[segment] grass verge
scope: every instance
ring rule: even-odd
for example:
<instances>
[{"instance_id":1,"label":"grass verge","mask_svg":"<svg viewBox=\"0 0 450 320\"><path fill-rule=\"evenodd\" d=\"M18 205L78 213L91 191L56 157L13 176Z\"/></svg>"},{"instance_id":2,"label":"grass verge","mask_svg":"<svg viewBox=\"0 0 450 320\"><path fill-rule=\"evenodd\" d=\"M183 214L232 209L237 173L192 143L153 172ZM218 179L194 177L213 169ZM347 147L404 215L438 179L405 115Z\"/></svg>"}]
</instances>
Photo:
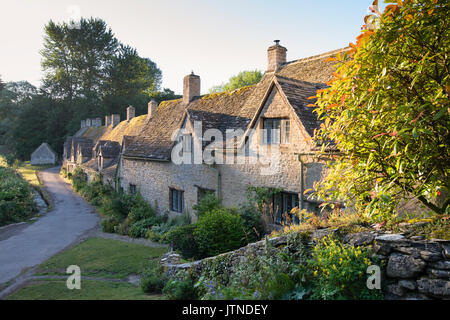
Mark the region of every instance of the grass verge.
<instances>
[{"instance_id":1,"label":"grass verge","mask_svg":"<svg viewBox=\"0 0 450 320\"><path fill-rule=\"evenodd\" d=\"M64 274L67 267L71 265L79 265L82 275L111 277L118 278L124 278L131 274L139 274L147 266L150 260L155 260L168 250L164 247L158 248L149 247L144 245L131 243L115 240L100 238L90 238L68 250L58 254L52 257L39 266L38 270L38 274Z\"/></svg>"},{"instance_id":2,"label":"grass verge","mask_svg":"<svg viewBox=\"0 0 450 320\"><path fill-rule=\"evenodd\" d=\"M49 193L44 189L41 180L39 179L38 172L45 169L50 168L56 165L31 165L29 161L24 162L20 162L16 170L24 180L26 180L41 196L48 205L48 210L52 209L51 197Z\"/></svg>"},{"instance_id":3,"label":"grass verge","mask_svg":"<svg viewBox=\"0 0 450 320\"><path fill-rule=\"evenodd\" d=\"M161 299L162 295L146 295L139 287L127 282L128 275L139 274L152 263L156 266L158 258L168 250L164 247L157 248L115 240L100 238L89 238L83 242L50 258L38 267L37 274L48 275L49 279L34 280L6 298L13 300L32 300L36 299L63 300L71 300L96 299L103 300L116 299L120 300L135 299ZM51 279L51 275L59 275L70 276L64 272L69 265L78 265L81 270L81 290L69 290L66 286L66 280ZM95 279L83 280L83 276L97 277ZM122 279L123 282L106 281L109 279Z\"/></svg>"},{"instance_id":4,"label":"grass verge","mask_svg":"<svg viewBox=\"0 0 450 320\"><path fill-rule=\"evenodd\" d=\"M154 300L161 299L160 295L145 295L140 288L136 287L129 283L108 282L104 281L86 280L81 279L81 290L74 289L72 290L67 289L65 280L35 281L28 284L6 298L8 300Z\"/></svg>"}]
</instances>

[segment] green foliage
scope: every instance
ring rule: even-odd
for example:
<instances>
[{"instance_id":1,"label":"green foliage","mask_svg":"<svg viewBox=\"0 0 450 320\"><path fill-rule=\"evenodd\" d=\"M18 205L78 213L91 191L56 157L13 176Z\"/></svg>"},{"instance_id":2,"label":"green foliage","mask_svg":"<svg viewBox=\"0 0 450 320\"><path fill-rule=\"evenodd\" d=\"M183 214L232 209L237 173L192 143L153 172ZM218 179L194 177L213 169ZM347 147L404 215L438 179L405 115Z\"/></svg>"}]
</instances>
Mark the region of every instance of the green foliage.
<instances>
[{"instance_id":1,"label":"green foliage","mask_svg":"<svg viewBox=\"0 0 450 320\"><path fill-rule=\"evenodd\" d=\"M192 207L196 212L197 216L200 217L209 212L215 209L218 209L222 207L220 203L220 200L212 193L205 195L199 202Z\"/></svg>"},{"instance_id":2,"label":"green foliage","mask_svg":"<svg viewBox=\"0 0 450 320\"><path fill-rule=\"evenodd\" d=\"M245 244L245 236L244 221L235 211L225 208L223 209L216 209L200 217L196 225L194 232L194 237L198 247L200 256L204 257L217 255L224 252L233 250L238 248Z\"/></svg>"},{"instance_id":3,"label":"green foliage","mask_svg":"<svg viewBox=\"0 0 450 320\"><path fill-rule=\"evenodd\" d=\"M113 215L109 215L111 216L107 216L101 221L102 229L103 232L112 233L114 233L117 227L120 225L121 221L119 218Z\"/></svg>"},{"instance_id":4,"label":"green foliage","mask_svg":"<svg viewBox=\"0 0 450 320\"><path fill-rule=\"evenodd\" d=\"M328 88L318 91L317 112L323 122L316 138L325 148L330 141L334 141L342 155L329 165L331 169L324 183L315 186L318 190L316 195L331 203L340 199L362 211L375 220L385 220L394 214L399 201L409 199L412 195L436 213L445 213L450 203L449 134L450 122L449 107L450 82L448 52L450 45L450 32L448 16L449 3L445 1L416 0L412 1L386 1L394 4L387 6L385 12L376 18L378 22L365 28L350 51L336 55L337 69Z\"/></svg>"},{"instance_id":5,"label":"green foliage","mask_svg":"<svg viewBox=\"0 0 450 320\"><path fill-rule=\"evenodd\" d=\"M128 233L129 236L135 238L142 238L146 237L147 233L151 228L152 227L159 224L161 220L157 217L153 216L153 217L146 218L137 221L130 226Z\"/></svg>"},{"instance_id":6,"label":"green foliage","mask_svg":"<svg viewBox=\"0 0 450 320\"><path fill-rule=\"evenodd\" d=\"M246 242L248 243L255 242L261 239L264 234L264 227L263 220L260 213L256 209L252 208L241 208L238 215L242 216L245 233Z\"/></svg>"},{"instance_id":7,"label":"green foliage","mask_svg":"<svg viewBox=\"0 0 450 320\"><path fill-rule=\"evenodd\" d=\"M223 259L211 260L208 266L204 268L202 275L197 284L201 289L204 299L225 299L229 300L234 299L290 299L293 292L301 291L297 288L302 278L302 274L298 265L304 257L295 253L304 251L304 245L298 241L290 241L286 247L280 250L275 248L267 241L263 253L258 253L254 250L249 252L241 262L232 267L231 264Z\"/></svg>"},{"instance_id":8,"label":"green foliage","mask_svg":"<svg viewBox=\"0 0 450 320\"><path fill-rule=\"evenodd\" d=\"M72 183L74 190L78 192L80 190L87 185L87 177L86 175L81 168L77 168L73 171L72 176Z\"/></svg>"},{"instance_id":9,"label":"green foliage","mask_svg":"<svg viewBox=\"0 0 450 320\"><path fill-rule=\"evenodd\" d=\"M263 74L260 70L255 70L253 71L243 71L236 75L231 77L227 83L220 85L212 87L209 91L211 93L227 91L231 91L239 88L251 85L258 83L261 79Z\"/></svg>"},{"instance_id":10,"label":"green foliage","mask_svg":"<svg viewBox=\"0 0 450 320\"><path fill-rule=\"evenodd\" d=\"M29 159L31 153L45 140L53 149L61 154L64 141L68 135L73 135L80 127L80 121L87 118L102 117L106 114L119 114L125 119L125 106L132 105L136 108L136 115L147 113L147 104L150 99L160 101L177 97L170 89L159 91L163 74L154 61L140 56L135 49L120 43L104 20L94 18L82 19L76 22L80 28L72 28L72 23L49 21L44 27L44 39L41 63L44 74L43 83L39 90L26 81L6 83L0 93L0 145L6 144L21 160Z\"/></svg>"},{"instance_id":11,"label":"green foliage","mask_svg":"<svg viewBox=\"0 0 450 320\"><path fill-rule=\"evenodd\" d=\"M166 284L168 280L165 271L160 267L148 267L141 275L142 277L140 282L140 286L143 291L148 294L151 293L161 293Z\"/></svg>"},{"instance_id":12,"label":"green foliage","mask_svg":"<svg viewBox=\"0 0 450 320\"><path fill-rule=\"evenodd\" d=\"M200 258L199 249L194 235L197 225L195 224L189 224L187 225L179 226L172 229L167 233L166 238L168 242L172 245L174 249L180 251L181 255L186 259L193 258Z\"/></svg>"},{"instance_id":13,"label":"green foliage","mask_svg":"<svg viewBox=\"0 0 450 320\"><path fill-rule=\"evenodd\" d=\"M246 192L248 202L251 207L256 207L257 210L262 211L264 207L266 207L271 204L273 196L281 192L283 190L279 188L273 188L261 187L250 185L248 185Z\"/></svg>"},{"instance_id":14,"label":"green foliage","mask_svg":"<svg viewBox=\"0 0 450 320\"><path fill-rule=\"evenodd\" d=\"M1 166L0 167L0 226L12 223L23 221L32 215L36 210L36 205L34 201L34 194L31 187L26 181L19 177L13 169Z\"/></svg>"},{"instance_id":15,"label":"green foliage","mask_svg":"<svg viewBox=\"0 0 450 320\"><path fill-rule=\"evenodd\" d=\"M327 300L344 299L381 299L382 296L379 290L369 290L366 285L366 281L367 277L366 272L368 266L372 265L371 256L371 251L366 248L362 247L345 246L341 243L332 237L325 237L314 247L312 257L308 264L309 270L313 270L313 274L310 280L314 289L311 291L311 299L323 299Z\"/></svg>"},{"instance_id":16,"label":"green foliage","mask_svg":"<svg viewBox=\"0 0 450 320\"><path fill-rule=\"evenodd\" d=\"M168 299L173 300L193 300L198 299L198 297L193 281L190 277L186 272L179 272L174 279L169 280L163 288L162 292Z\"/></svg>"},{"instance_id":17,"label":"green foliage","mask_svg":"<svg viewBox=\"0 0 450 320\"><path fill-rule=\"evenodd\" d=\"M372 252L369 248L345 246L337 240L331 237L324 238L312 249L310 244L311 236L308 232L289 235L287 245L283 247L275 248L267 241L263 253L255 250L248 252L243 260L239 263L231 265L230 261L231 257L224 256L208 261L204 268L196 286L203 299L247 299L280 299L284 300L311 299L381 299L383 296L380 290L369 290L366 286L367 275L366 273L367 267L373 263L371 259Z\"/></svg>"},{"instance_id":18,"label":"green foliage","mask_svg":"<svg viewBox=\"0 0 450 320\"><path fill-rule=\"evenodd\" d=\"M169 219L165 222L163 218L167 216L162 217L160 223L151 227L151 229L147 231L146 236L149 240L165 243L169 243L171 242L168 238L170 234L169 231L173 230L177 227L185 226L191 224L191 219L188 213L187 214L179 215ZM181 248L185 246L183 246L180 245L180 250L185 251ZM188 256L190 254L186 253Z\"/></svg>"}]
</instances>

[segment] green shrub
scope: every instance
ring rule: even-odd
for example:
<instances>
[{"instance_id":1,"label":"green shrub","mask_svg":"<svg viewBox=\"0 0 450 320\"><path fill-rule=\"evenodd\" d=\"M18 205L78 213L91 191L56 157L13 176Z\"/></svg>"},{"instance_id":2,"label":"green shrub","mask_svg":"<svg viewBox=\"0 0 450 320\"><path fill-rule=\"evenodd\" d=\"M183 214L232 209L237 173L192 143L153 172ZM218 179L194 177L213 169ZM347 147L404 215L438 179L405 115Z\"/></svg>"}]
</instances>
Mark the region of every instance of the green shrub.
<instances>
[{"instance_id":1,"label":"green shrub","mask_svg":"<svg viewBox=\"0 0 450 320\"><path fill-rule=\"evenodd\" d=\"M346 246L331 236L328 236L320 240L319 244L314 247L311 260L308 261L308 269L313 272L310 281L312 285L311 298L328 300L333 299L379 299L383 297L380 290L369 290L366 285L367 274L366 276L367 267L372 264L371 259L372 252L368 249L363 247Z\"/></svg>"},{"instance_id":2,"label":"green shrub","mask_svg":"<svg viewBox=\"0 0 450 320\"><path fill-rule=\"evenodd\" d=\"M65 178L67 178L67 169L64 167L62 167L60 171L60 175Z\"/></svg>"},{"instance_id":3,"label":"green shrub","mask_svg":"<svg viewBox=\"0 0 450 320\"><path fill-rule=\"evenodd\" d=\"M87 183L87 177L86 175L81 168L77 168L73 171L72 176L72 184L75 191L77 192L84 187Z\"/></svg>"},{"instance_id":4,"label":"green shrub","mask_svg":"<svg viewBox=\"0 0 450 320\"><path fill-rule=\"evenodd\" d=\"M186 225L175 227L168 232L166 236L167 241L172 245L174 249L180 251L181 255L186 259L193 258L199 258L199 251L194 237L194 233L196 228L196 224L190 224Z\"/></svg>"},{"instance_id":5,"label":"green shrub","mask_svg":"<svg viewBox=\"0 0 450 320\"><path fill-rule=\"evenodd\" d=\"M180 277L179 275L174 279L169 280L163 288L162 293L168 298L172 300L193 300L198 299L198 296L193 281L186 273Z\"/></svg>"},{"instance_id":6,"label":"green shrub","mask_svg":"<svg viewBox=\"0 0 450 320\"><path fill-rule=\"evenodd\" d=\"M145 237L150 228L160 222L160 218L159 220L158 217L150 217L142 220L136 221L138 222L133 223L129 229L128 234L130 237L137 238Z\"/></svg>"},{"instance_id":7,"label":"green shrub","mask_svg":"<svg viewBox=\"0 0 450 320\"><path fill-rule=\"evenodd\" d=\"M253 208L243 208L239 211L239 215L243 218L244 222L244 226L246 234L246 242L248 243L255 242L259 240L263 237L264 233L264 226L262 217L260 212Z\"/></svg>"},{"instance_id":8,"label":"green shrub","mask_svg":"<svg viewBox=\"0 0 450 320\"><path fill-rule=\"evenodd\" d=\"M114 233L115 231L115 227L120 226L118 225L122 222L114 216L108 216L104 218L101 223L102 227L102 231L105 232L110 233Z\"/></svg>"},{"instance_id":9,"label":"green shrub","mask_svg":"<svg viewBox=\"0 0 450 320\"><path fill-rule=\"evenodd\" d=\"M151 207L140 194L138 194L131 200L127 200L130 202L129 207L129 211L128 218L130 219L130 223L132 224L138 221L147 219L153 217L155 217L155 213L153 209Z\"/></svg>"},{"instance_id":10,"label":"green shrub","mask_svg":"<svg viewBox=\"0 0 450 320\"><path fill-rule=\"evenodd\" d=\"M145 270L143 274L140 282L140 286L142 290L146 293L161 293L167 281L167 277L165 275L162 268L158 267L153 267Z\"/></svg>"},{"instance_id":11,"label":"green shrub","mask_svg":"<svg viewBox=\"0 0 450 320\"><path fill-rule=\"evenodd\" d=\"M214 193L211 193L204 196L203 199L193 206L192 208L196 211L197 217L200 217L209 212L213 211L213 210L222 208L220 201L215 195Z\"/></svg>"},{"instance_id":12,"label":"green shrub","mask_svg":"<svg viewBox=\"0 0 450 320\"><path fill-rule=\"evenodd\" d=\"M37 209L34 199L34 194L32 189L28 183L19 176L16 173L13 169L0 166L0 226L12 223L23 221L32 215Z\"/></svg>"},{"instance_id":13,"label":"green shrub","mask_svg":"<svg viewBox=\"0 0 450 320\"><path fill-rule=\"evenodd\" d=\"M215 256L216 255L239 248L245 244L245 232L244 221L235 211L228 209L216 209L207 213L199 218L194 231L194 237L201 257Z\"/></svg>"}]
</instances>

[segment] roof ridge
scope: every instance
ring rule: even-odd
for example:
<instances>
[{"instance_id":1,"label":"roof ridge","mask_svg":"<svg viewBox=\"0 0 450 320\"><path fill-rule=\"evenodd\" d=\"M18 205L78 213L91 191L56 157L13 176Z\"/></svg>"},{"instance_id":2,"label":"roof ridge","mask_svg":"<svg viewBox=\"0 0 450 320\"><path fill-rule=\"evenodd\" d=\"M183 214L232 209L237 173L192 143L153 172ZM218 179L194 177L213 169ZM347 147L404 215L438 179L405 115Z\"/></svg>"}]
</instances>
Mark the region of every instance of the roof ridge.
<instances>
[{"instance_id":1,"label":"roof ridge","mask_svg":"<svg viewBox=\"0 0 450 320\"><path fill-rule=\"evenodd\" d=\"M308 57L302 58L284 63L282 66L291 65L289 64L303 63L311 61L318 60L331 55L336 54L340 52L347 51L351 49L350 47L345 47L343 48L337 49Z\"/></svg>"}]
</instances>

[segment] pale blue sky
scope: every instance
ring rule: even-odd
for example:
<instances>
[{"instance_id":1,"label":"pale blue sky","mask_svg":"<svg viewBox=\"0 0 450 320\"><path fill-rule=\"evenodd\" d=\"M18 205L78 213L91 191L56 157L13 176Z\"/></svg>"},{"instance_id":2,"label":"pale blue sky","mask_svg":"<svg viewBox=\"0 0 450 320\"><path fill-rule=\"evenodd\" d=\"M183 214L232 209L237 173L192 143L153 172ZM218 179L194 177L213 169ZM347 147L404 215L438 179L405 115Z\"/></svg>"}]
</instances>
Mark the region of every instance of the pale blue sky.
<instances>
[{"instance_id":1,"label":"pale blue sky","mask_svg":"<svg viewBox=\"0 0 450 320\"><path fill-rule=\"evenodd\" d=\"M151 58L163 72L163 87L167 87L178 93L182 92L182 78L192 70L202 78L202 93L206 93L210 87L227 81L229 77L243 70L259 69L265 71L267 66L267 49L274 39L280 39L283 46L288 47L287 60L293 60L346 46L358 35L371 0L239 0L218 1L214 0L108 0L0 0L0 71L3 81L26 80L38 86L41 78L40 56L38 51L42 49L43 27L51 19L58 21L68 20L76 11L69 8L78 8L83 17L98 17L105 20L120 41L136 48L141 56Z\"/></svg>"}]
</instances>

